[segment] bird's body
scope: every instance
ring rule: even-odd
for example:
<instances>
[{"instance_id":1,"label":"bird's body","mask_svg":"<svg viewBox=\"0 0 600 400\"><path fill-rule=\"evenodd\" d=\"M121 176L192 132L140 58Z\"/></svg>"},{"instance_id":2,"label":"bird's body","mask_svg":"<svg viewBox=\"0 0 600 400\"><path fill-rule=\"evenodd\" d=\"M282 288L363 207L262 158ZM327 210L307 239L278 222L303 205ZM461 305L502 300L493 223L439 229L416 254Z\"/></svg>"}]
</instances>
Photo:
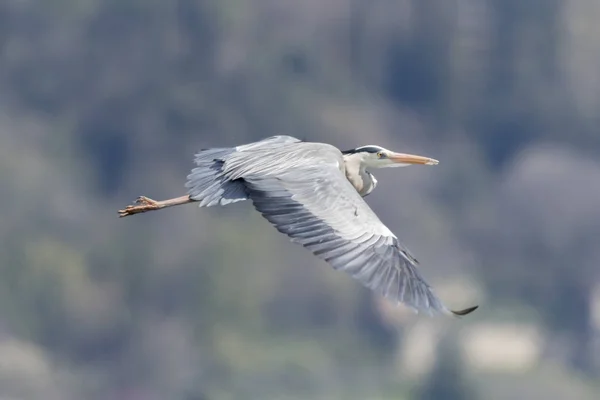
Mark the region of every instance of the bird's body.
<instances>
[{"instance_id":1,"label":"bird's body","mask_svg":"<svg viewBox=\"0 0 600 400\"><path fill-rule=\"evenodd\" d=\"M119 212L123 216L196 201L201 206L223 205L250 199L257 210L281 232L289 236L292 241L302 245L336 269L345 271L367 287L394 301L404 303L414 309L432 313L439 312L456 315L463 315L473 311L476 307L460 311L451 311L443 305L420 274L417 261L380 220L363 199L376 187L377 181L367 168L421 164L436 165L437 161L429 158L391 152L378 146L366 146L343 152L329 144L304 142L288 136L275 136L264 140L232 148L220 148L201 150L195 157L196 166L187 177L188 195L159 202L142 197L139 205L130 206Z\"/></svg>"}]
</instances>

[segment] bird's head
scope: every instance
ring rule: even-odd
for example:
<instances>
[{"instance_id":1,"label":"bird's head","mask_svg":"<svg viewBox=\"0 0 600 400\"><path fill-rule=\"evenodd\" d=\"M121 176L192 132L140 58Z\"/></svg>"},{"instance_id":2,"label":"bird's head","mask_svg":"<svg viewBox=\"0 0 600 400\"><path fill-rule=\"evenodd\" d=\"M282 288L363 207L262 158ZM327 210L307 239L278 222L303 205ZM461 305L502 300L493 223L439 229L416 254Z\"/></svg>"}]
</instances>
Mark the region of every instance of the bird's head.
<instances>
[{"instance_id":1,"label":"bird's head","mask_svg":"<svg viewBox=\"0 0 600 400\"><path fill-rule=\"evenodd\" d=\"M344 151L342 153L345 159L352 159L360 162L361 165L365 168L376 168L399 167L414 165L438 165L438 160L426 157L416 155L401 153L397 153L375 145L368 145L366 146L362 146L355 149Z\"/></svg>"}]
</instances>

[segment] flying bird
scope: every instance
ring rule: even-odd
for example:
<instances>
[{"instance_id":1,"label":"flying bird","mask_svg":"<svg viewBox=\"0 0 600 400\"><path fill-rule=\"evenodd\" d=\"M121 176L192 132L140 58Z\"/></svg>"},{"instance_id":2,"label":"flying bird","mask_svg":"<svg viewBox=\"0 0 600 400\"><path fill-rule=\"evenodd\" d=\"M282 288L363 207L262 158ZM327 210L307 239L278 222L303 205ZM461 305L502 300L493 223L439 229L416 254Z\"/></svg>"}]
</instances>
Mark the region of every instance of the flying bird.
<instances>
[{"instance_id":1,"label":"flying bird","mask_svg":"<svg viewBox=\"0 0 600 400\"><path fill-rule=\"evenodd\" d=\"M121 217L195 202L201 207L229 204L250 199L257 210L280 232L289 236L293 242L299 243L337 270L345 271L366 287L396 303L400 302L419 312L460 316L472 313L478 306L455 311L447 308L435 294L420 272L419 262L388 228L380 220L363 199L374 190L378 182L369 169L418 165L438 165L438 160L421 156L393 152L378 146L370 145L344 151L325 143L305 142L290 136L274 136L260 141L230 148L212 148L199 151L195 156L195 167L187 177L187 195L158 202L142 195L135 203L118 212Z\"/></svg>"}]
</instances>

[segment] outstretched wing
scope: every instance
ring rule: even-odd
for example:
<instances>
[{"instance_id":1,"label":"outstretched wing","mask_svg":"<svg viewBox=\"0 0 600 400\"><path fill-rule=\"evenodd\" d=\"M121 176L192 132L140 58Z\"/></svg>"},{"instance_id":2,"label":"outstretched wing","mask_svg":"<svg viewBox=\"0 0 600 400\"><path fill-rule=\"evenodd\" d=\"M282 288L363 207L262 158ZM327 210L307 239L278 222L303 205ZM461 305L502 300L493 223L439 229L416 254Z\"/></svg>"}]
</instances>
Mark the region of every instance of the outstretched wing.
<instances>
[{"instance_id":1,"label":"outstretched wing","mask_svg":"<svg viewBox=\"0 0 600 400\"><path fill-rule=\"evenodd\" d=\"M187 177L186 188L191 199L198 202L200 207L205 206L223 205L246 200L248 198L243 181L230 179L224 172L224 165L231 155L238 152L245 153L259 151L293 143L298 143L300 140L290 136L279 135L270 137L259 141L235 147L201 149L195 156L195 162L196 166Z\"/></svg>"},{"instance_id":2,"label":"outstretched wing","mask_svg":"<svg viewBox=\"0 0 600 400\"><path fill-rule=\"evenodd\" d=\"M273 150L258 159L249 155L232 160L230 172L244 180L248 194L258 211L280 231L310 250L317 256L327 262L335 269L345 271L365 286L396 302L401 302L418 311L463 315L473 310L452 311L445 307L423 278L416 265L416 261L400 243L394 234L383 224L338 168L343 158L330 150L331 146L308 143L304 146L296 145L287 149ZM293 166L283 169L281 161L288 159ZM279 159L278 167L267 167L275 162ZM327 146L319 151L313 146ZM245 171L236 175L235 170Z\"/></svg>"}]
</instances>

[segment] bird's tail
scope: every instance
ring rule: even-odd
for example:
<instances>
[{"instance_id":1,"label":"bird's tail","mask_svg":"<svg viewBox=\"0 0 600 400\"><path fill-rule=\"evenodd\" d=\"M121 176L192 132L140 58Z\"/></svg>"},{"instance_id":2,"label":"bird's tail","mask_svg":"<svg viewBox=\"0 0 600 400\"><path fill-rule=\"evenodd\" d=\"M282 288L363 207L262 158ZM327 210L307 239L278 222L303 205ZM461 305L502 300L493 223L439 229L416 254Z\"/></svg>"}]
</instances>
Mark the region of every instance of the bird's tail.
<instances>
[{"instance_id":1,"label":"bird's tail","mask_svg":"<svg viewBox=\"0 0 600 400\"><path fill-rule=\"evenodd\" d=\"M191 172L187 177L187 181L185 186L191 199L200 202L200 207L204 206L223 205L248 199L244 183L240 180L229 180L223 173L224 162L229 155L237 150L234 148L213 148L211 149L204 149L197 153L194 160L197 166Z\"/></svg>"}]
</instances>

